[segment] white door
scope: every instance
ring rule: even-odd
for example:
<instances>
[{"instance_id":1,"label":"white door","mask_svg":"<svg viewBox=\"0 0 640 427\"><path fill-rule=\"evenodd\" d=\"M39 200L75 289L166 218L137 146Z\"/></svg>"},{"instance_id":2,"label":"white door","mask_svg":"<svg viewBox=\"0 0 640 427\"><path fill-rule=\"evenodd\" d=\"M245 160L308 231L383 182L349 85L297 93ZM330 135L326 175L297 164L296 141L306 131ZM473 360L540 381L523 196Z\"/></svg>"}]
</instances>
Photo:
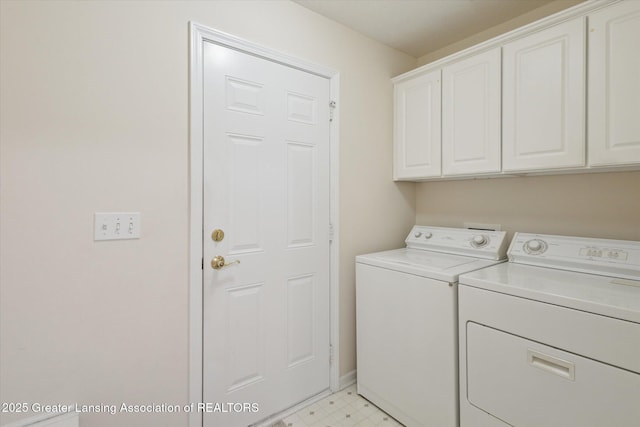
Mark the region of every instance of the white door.
<instances>
[{"instance_id":1,"label":"white door","mask_svg":"<svg viewBox=\"0 0 640 427\"><path fill-rule=\"evenodd\" d=\"M588 136L589 164L595 166L640 163L640 59L638 42L640 42L640 1L625 1L598 11L589 16L589 37Z\"/></svg>"},{"instance_id":2,"label":"white door","mask_svg":"<svg viewBox=\"0 0 640 427\"><path fill-rule=\"evenodd\" d=\"M212 405L204 412L204 426L246 426L287 408L329 387L329 176L329 79L211 43L204 43L204 134L203 255L203 401ZM226 265L216 271L210 263L217 256L224 256ZM214 237L213 230L223 230Z\"/></svg>"},{"instance_id":3,"label":"white door","mask_svg":"<svg viewBox=\"0 0 640 427\"><path fill-rule=\"evenodd\" d=\"M495 48L443 68L442 103L442 175L457 175L501 172L501 48Z\"/></svg>"},{"instance_id":4,"label":"white door","mask_svg":"<svg viewBox=\"0 0 640 427\"><path fill-rule=\"evenodd\" d=\"M397 83L394 88L394 180L407 180L441 176L441 71L437 70L432 72Z\"/></svg>"},{"instance_id":5,"label":"white door","mask_svg":"<svg viewBox=\"0 0 640 427\"><path fill-rule=\"evenodd\" d=\"M503 171L521 171L581 167L585 164L585 18L579 18L555 26L507 44L503 48L504 67L503 74Z\"/></svg>"}]
</instances>

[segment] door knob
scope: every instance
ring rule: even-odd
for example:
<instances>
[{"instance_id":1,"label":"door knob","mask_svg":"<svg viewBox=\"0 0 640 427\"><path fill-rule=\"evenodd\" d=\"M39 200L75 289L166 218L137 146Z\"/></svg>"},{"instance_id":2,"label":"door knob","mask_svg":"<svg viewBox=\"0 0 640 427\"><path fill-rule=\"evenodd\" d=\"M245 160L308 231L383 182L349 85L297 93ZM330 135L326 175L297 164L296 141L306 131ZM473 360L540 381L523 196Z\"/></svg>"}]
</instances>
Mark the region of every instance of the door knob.
<instances>
[{"instance_id":1,"label":"door knob","mask_svg":"<svg viewBox=\"0 0 640 427\"><path fill-rule=\"evenodd\" d=\"M239 264L241 260L235 260L231 262L226 262L224 257L220 255L218 255L213 258L211 262L211 265L214 270L219 270L230 265L235 264Z\"/></svg>"}]
</instances>

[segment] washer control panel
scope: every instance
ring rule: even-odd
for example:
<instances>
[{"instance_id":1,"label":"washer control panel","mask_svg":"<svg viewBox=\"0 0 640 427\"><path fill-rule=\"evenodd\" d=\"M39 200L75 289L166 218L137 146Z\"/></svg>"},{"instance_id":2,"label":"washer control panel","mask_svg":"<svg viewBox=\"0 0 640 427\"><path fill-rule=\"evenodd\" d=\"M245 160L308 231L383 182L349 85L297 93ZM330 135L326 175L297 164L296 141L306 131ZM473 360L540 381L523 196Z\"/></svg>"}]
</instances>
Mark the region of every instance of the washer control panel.
<instances>
[{"instance_id":1,"label":"washer control panel","mask_svg":"<svg viewBox=\"0 0 640 427\"><path fill-rule=\"evenodd\" d=\"M439 252L471 256L488 259L493 259L497 260L505 258L507 245L506 236L506 232L502 231L482 230L476 230L460 228L453 228L422 226L415 225L409 234L405 242L409 248L429 250Z\"/></svg>"},{"instance_id":2,"label":"washer control panel","mask_svg":"<svg viewBox=\"0 0 640 427\"><path fill-rule=\"evenodd\" d=\"M635 241L615 240L577 237L520 233L515 233L508 252L509 261L518 263L536 265L562 269L608 275L618 275L622 277L630 277L636 280L640 280L640 242Z\"/></svg>"}]
</instances>

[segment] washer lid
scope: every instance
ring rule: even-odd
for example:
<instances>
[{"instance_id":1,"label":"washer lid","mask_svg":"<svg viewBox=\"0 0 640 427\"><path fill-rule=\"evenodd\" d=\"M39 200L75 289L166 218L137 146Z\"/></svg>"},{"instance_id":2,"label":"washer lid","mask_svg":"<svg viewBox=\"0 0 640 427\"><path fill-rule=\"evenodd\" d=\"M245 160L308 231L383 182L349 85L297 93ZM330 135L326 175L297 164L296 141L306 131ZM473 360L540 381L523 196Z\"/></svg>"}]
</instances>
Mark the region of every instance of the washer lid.
<instances>
[{"instance_id":1,"label":"washer lid","mask_svg":"<svg viewBox=\"0 0 640 427\"><path fill-rule=\"evenodd\" d=\"M418 249L403 248L399 249L356 256L356 262L389 269L439 280L456 283L460 274L495 264L503 261L498 261L422 250Z\"/></svg>"},{"instance_id":2,"label":"washer lid","mask_svg":"<svg viewBox=\"0 0 640 427\"><path fill-rule=\"evenodd\" d=\"M640 280L634 280L540 267L509 262L461 275L459 279L461 285L467 285L529 299L567 307L633 322L640 323Z\"/></svg>"}]
</instances>

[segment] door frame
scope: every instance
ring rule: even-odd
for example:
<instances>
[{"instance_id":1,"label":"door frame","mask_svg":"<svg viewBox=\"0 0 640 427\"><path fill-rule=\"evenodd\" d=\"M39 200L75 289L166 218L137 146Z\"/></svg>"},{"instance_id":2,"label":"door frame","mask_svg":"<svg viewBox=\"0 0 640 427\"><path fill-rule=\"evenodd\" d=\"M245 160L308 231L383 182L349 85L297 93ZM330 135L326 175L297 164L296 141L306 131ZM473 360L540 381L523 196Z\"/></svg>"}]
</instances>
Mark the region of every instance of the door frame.
<instances>
[{"instance_id":1,"label":"door frame","mask_svg":"<svg viewBox=\"0 0 640 427\"><path fill-rule=\"evenodd\" d=\"M203 401L203 211L203 86L203 42L210 42L269 60L329 79L330 83L330 100L335 102L330 128L330 221L332 228L332 237L330 246L330 352L332 363L330 363L330 389L334 392L339 389L339 338L339 179L339 73L335 70L300 59L223 32L189 21L190 40L189 63L189 134L190 168L189 259L189 402L196 404ZM189 413L189 427L202 426L203 420L202 413L195 411Z\"/></svg>"}]
</instances>

